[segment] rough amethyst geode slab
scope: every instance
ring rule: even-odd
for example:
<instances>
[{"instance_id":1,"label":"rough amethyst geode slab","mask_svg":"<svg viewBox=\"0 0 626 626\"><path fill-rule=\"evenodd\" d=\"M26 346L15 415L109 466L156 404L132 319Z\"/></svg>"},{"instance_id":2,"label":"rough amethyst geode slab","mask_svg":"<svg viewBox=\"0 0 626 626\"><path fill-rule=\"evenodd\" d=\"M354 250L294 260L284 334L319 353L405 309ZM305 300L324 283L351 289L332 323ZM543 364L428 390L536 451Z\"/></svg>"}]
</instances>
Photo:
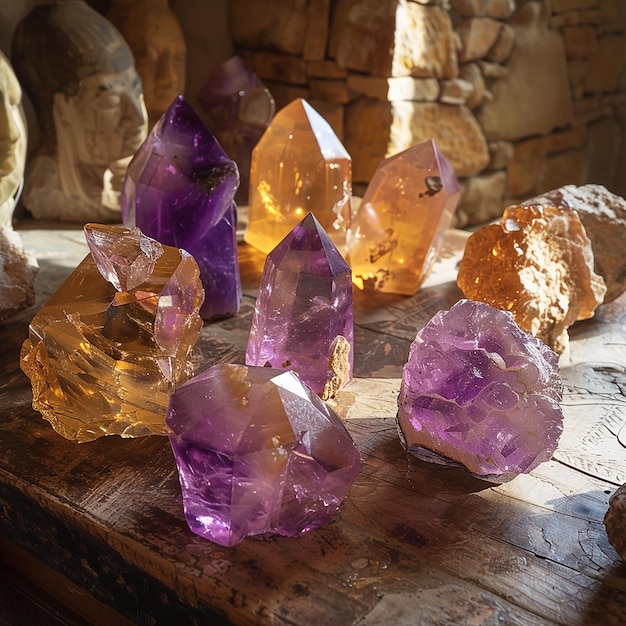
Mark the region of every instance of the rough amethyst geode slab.
<instances>
[{"instance_id":1,"label":"rough amethyst geode slab","mask_svg":"<svg viewBox=\"0 0 626 626\"><path fill-rule=\"evenodd\" d=\"M497 481L505 480L513 475L529 472L542 462L551 458L562 430L563 415L559 403L563 394L556 353L539 340L519 328L510 314L483 303L462 299L448 311L439 311L417 335L404 368L399 400L398 425L406 447L418 456L445 462L441 457L433 457L432 452L462 464L472 473Z\"/></svg>"},{"instance_id":2,"label":"rough amethyst geode slab","mask_svg":"<svg viewBox=\"0 0 626 626\"><path fill-rule=\"evenodd\" d=\"M239 182L238 169L189 104L180 95L158 121L128 167L122 195L122 216L126 225L139 227L143 233L164 244L184 249L192 255L198 264L206 297L201 310L201 317L206 320L234 314L238 311L241 299L241 286L237 254L236 231L237 213L234 198Z\"/></svg>"},{"instance_id":3,"label":"rough amethyst geode slab","mask_svg":"<svg viewBox=\"0 0 626 626\"><path fill-rule=\"evenodd\" d=\"M218 544L232 546L247 536L270 532L294 537L329 522L340 505L361 466L360 455L352 439L337 415L300 381L295 372L240 365L218 364L188 381L172 394L166 420L170 441L178 467L186 519L192 531Z\"/></svg>"}]
</instances>

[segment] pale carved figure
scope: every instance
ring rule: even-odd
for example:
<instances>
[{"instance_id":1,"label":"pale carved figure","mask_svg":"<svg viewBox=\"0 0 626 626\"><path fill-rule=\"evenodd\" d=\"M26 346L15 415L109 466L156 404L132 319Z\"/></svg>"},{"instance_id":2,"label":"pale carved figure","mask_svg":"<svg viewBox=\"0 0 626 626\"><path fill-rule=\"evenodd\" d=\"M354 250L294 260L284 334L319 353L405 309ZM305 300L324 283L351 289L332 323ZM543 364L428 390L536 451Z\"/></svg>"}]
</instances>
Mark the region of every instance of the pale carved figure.
<instances>
[{"instance_id":1,"label":"pale carved figure","mask_svg":"<svg viewBox=\"0 0 626 626\"><path fill-rule=\"evenodd\" d=\"M7 58L0 51L0 228L11 227L13 211L23 183L24 170L26 157L27 133L22 103L22 96L21 89L13 70Z\"/></svg>"},{"instance_id":2,"label":"pale carved figure","mask_svg":"<svg viewBox=\"0 0 626 626\"><path fill-rule=\"evenodd\" d=\"M185 83L186 43L178 19L169 6L167 0L113 0L106 15L124 36L134 55L136 67L143 85L145 101L151 127L163 115L176 97L184 94Z\"/></svg>"},{"instance_id":3,"label":"pale carved figure","mask_svg":"<svg viewBox=\"0 0 626 626\"><path fill-rule=\"evenodd\" d=\"M107 222L120 220L120 194L127 165L147 134L147 117L141 85L130 49L117 29L107 20L80 0L67 0L56 3L36 6L18 25L13 39L12 56L16 72L35 109L42 136L42 145L27 169L22 202L35 218L85 222Z\"/></svg>"}]
</instances>

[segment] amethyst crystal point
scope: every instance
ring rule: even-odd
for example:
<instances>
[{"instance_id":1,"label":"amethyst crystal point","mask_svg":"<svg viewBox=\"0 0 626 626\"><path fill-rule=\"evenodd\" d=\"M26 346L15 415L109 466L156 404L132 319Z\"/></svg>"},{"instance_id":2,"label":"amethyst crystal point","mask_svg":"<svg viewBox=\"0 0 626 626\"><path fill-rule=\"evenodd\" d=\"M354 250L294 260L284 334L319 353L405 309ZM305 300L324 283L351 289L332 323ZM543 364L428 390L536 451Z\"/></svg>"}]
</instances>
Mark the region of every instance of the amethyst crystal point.
<instances>
[{"instance_id":1,"label":"amethyst crystal point","mask_svg":"<svg viewBox=\"0 0 626 626\"><path fill-rule=\"evenodd\" d=\"M329 522L341 503L360 468L361 461L357 448L337 415L302 383L295 372L239 365L218 364L180 386L171 397L166 420L170 440L178 468L186 519L192 531L218 544L229 546L236 544L246 536L272 532L288 536L296 536Z\"/></svg>"},{"instance_id":2,"label":"amethyst crystal point","mask_svg":"<svg viewBox=\"0 0 626 626\"><path fill-rule=\"evenodd\" d=\"M462 299L448 311L439 311L417 335L404 368L399 400L398 424L405 443L410 451L426 457L429 450L461 463L475 474L501 481L511 475L529 472L542 462L549 460L556 447L562 428L563 416L559 403L563 394L557 355L542 342L519 328L510 314L483 303Z\"/></svg>"},{"instance_id":3,"label":"amethyst crystal point","mask_svg":"<svg viewBox=\"0 0 626 626\"><path fill-rule=\"evenodd\" d=\"M238 197L247 198L251 155L253 149L275 114L275 103L271 94L254 72L241 57L233 56L222 64L218 70L205 84L198 95L199 103L210 115L216 124L216 133L224 149L238 164L241 177L241 184L238 191Z\"/></svg>"},{"instance_id":4,"label":"amethyst crystal point","mask_svg":"<svg viewBox=\"0 0 626 626\"><path fill-rule=\"evenodd\" d=\"M353 354L353 324L351 270L315 217L310 213L276 247L267 257L259 290L246 353L246 364L294 369L306 384L325 398L330 397L351 378Z\"/></svg>"},{"instance_id":5,"label":"amethyst crystal point","mask_svg":"<svg viewBox=\"0 0 626 626\"><path fill-rule=\"evenodd\" d=\"M234 197L239 181L237 166L224 152L219 143L206 128L193 109L182 97L178 97L159 120L129 165L122 195L122 214L126 225L136 225L147 235L164 244L184 249L192 255L198 264L206 297L200 313L205 320L237 313L241 298L241 287L237 255L236 232L236 209Z\"/></svg>"}]
</instances>

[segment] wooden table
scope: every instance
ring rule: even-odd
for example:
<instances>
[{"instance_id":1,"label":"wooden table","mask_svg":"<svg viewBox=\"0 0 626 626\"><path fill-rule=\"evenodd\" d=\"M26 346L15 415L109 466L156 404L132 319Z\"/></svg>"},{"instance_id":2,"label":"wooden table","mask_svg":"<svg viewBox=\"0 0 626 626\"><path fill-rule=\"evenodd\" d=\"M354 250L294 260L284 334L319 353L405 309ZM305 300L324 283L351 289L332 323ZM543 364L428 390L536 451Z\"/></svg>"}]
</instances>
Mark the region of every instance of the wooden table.
<instances>
[{"instance_id":1,"label":"wooden table","mask_svg":"<svg viewBox=\"0 0 626 626\"><path fill-rule=\"evenodd\" d=\"M191 534L184 521L175 464L166 438L156 436L137 440L108 437L80 446L63 439L31 408L30 383L18 367L19 350L35 307L0 325L0 551L10 567L48 591L90 623L190 624L371 625L626 624L626 568L608 543L602 521L612 491L626 479L626 304L603 308L594 319L571 328L571 350L561 357L566 428L555 457L532 472L497 487L472 477L461 469L436 466L408 457L398 440L394 418L399 379L413 336L438 309L448 308L461 296L453 279L467 234L451 230L443 254L427 283L414 297L355 295L356 380L341 394L337 406L362 453L365 463L333 523L299 538L268 536L249 538L229 550ZM242 362L263 259L262 255L244 244L239 247L245 292L239 316L205 326L192 358L202 369L217 361ZM87 252L81 229L47 229L31 222L19 227L26 247L39 251L38 306L45 300Z\"/></svg>"}]
</instances>

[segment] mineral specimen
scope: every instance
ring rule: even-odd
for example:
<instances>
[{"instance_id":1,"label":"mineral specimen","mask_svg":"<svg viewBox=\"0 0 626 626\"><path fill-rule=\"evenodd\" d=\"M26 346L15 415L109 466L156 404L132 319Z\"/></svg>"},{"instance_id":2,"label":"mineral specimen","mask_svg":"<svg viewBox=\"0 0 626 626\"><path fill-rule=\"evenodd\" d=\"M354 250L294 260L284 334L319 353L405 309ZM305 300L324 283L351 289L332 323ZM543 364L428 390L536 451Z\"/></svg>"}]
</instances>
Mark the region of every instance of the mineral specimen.
<instances>
[{"instance_id":1,"label":"mineral specimen","mask_svg":"<svg viewBox=\"0 0 626 626\"><path fill-rule=\"evenodd\" d=\"M536 197L523 204L540 204L571 208L577 213L591 242L594 256L594 268L597 274L603 277L607 287L603 302L611 302L626 290L626 224L626 200L610 192L603 185L590 184L582 186L567 185Z\"/></svg>"},{"instance_id":2,"label":"mineral specimen","mask_svg":"<svg viewBox=\"0 0 626 626\"><path fill-rule=\"evenodd\" d=\"M237 166L225 153L217 141L204 125L193 109L182 97L178 97L156 124L130 163L124 185L122 200L122 215L126 226L136 225L145 234L164 244L184 249L192 255L198 264L206 296L200 313L203 319L212 319L234 314L238 311L241 299L241 286L237 255L235 194L239 181Z\"/></svg>"},{"instance_id":3,"label":"mineral specimen","mask_svg":"<svg viewBox=\"0 0 626 626\"><path fill-rule=\"evenodd\" d=\"M353 355L353 320L351 270L313 214L308 214L267 257L260 285L246 352L246 364L293 369L307 385L324 398L330 397L351 378Z\"/></svg>"},{"instance_id":4,"label":"mineral specimen","mask_svg":"<svg viewBox=\"0 0 626 626\"><path fill-rule=\"evenodd\" d=\"M198 312L202 302L203 294L197 263L186 251L162 245L136 230L87 224L85 231L91 254L86 257L30 322L29 335L22 347L21 366L32 382L33 405L63 437L80 442L90 441L102 435L117 434L128 437L165 433L165 414L171 391L191 375L187 358L198 337L202 322Z\"/></svg>"},{"instance_id":5,"label":"mineral specimen","mask_svg":"<svg viewBox=\"0 0 626 626\"><path fill-rule=\"evenodd\" d=\"M395 155L381 161L369 184L356 214L352 219L347 234L348 259L353 271L354 282L359 288L410 295L414 294L428 274L441 246L445 230L449 227L460 196L460 188L452 168L433 140L429 139Z\"/></svg>"},{"instance_id":6,"label":"mineral specimen","mask_svg":"<svg viewBox=\"0 0 626 626\"><path fill-rule=\"evenodd\" d=\"M576 213L568 208L534 204L526 206L511 206L506 208L499 224L484 226L469 237L458 272L457 281L465 297L487 303L506 311L510 311L519 327L541 339L558 353L562 353L569 343L567 330L575 321L590 318L603 299L606 289L603 279L594 272L591 244Z\"/></svg>"},{"instance_id":7,"label":"mineral specimen","mask_svg":"<svg viewBox=\"0 0 626 626\"><path fill-rule=\"evenodd\" d=\"M341 503L360 468L361 462L357 448L337 415L307 388L294 372L239 365L218 364L193 378L176 390L171 398L166 421L181 483L185 516L192 531L216 543L227 546L235 545L246 536L270 532L288 536L296 536L329 522Z\"/></svg>"},{"instance_id":8,"label":"mineral specimen","mask_svg":"<svg viewBox=\"0 0 626 626\"><path fill-rule=\"evenodd\" d=\"M626 560L626 485L622 485L612 495L609 502L609 508L605 516L604 521L608 539L610 543L625 562Z\"/></svg>"},{"instance_id":9,"label":"mineral specimen","mask_svg":"<svg viewBox=\"0 0 626 626\"><path fill-rule=\"evenodd\" d=\"M224 149L237 163L241 178L241 184L238 190L237 198L247 200L249 185L249 176L252 151L275 114L275 102L271 94L251 68L238 56L233 56L222 64L215 74L203 86L198 96L199 103L211 116L216 124L215 133Z\"/></svg>"},{"instance_id":10,"label":"mineral specimen","mask_svg":"<svg viewBox=\"0 0 626 626\"><path fill-rule=\"evenodd\" d=\"M343 251L345 244L345 233L350 217L351 179L351 158L328 123L305 100L296 99L277 113L253 151L250 176L249 222L243 239L265 253L269 253L307 213L313 211L335 244Z\"/></svg>"},{"instance_id":11,"label":"mineral specimen","mask_svg":"<svg viewBox=\"0 0 626 626\"><path fill-rule=\"evenodd\" d=\"M439 311L417 335L404 368L399 399L398 424L405 445L418 456L430 457L428 450L464 465L471 472L498 482L512 475L529 472L542 462L550 459L562 430L563 415L560 406L562 385L558 369L558 357L550 348L518 327L510 314L480 302L461 300L448 311Z\"/></svg>"},{"instance_id":12,"label":"mineral specimen","mask_svg":"<svg viewBox=\"0 0 626 626\"><path fill-rule=\"evenodd\" d=\"M35 303L35 294L34 283L38 268L37 260L31 254L24 250L19 235L9 227L0 227L0 321L5 319Z\"/></svg>"}]
</instances>

